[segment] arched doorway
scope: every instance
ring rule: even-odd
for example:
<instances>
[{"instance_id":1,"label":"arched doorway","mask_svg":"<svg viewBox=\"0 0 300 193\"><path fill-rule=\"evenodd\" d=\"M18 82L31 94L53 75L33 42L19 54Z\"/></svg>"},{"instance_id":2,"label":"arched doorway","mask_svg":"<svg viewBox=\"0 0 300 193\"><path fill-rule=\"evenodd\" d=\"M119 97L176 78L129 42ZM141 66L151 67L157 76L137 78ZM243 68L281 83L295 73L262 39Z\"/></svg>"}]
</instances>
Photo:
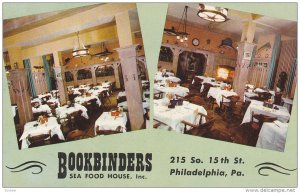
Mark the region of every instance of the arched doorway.
<instances>
[{"instance_id":1,"label":"arched doorway","mask_svg":"<svg viewBox=\"0 0 300 193\"><path fill-rule=\"evenodd\" d=\"M186 51L183 51L179 56L177 72L177 77L178 77L184 82L188 82L192 80L195 75L203 75L205 72L206 62L207 60L204 54Z\"/></svg>"}]
</instances>

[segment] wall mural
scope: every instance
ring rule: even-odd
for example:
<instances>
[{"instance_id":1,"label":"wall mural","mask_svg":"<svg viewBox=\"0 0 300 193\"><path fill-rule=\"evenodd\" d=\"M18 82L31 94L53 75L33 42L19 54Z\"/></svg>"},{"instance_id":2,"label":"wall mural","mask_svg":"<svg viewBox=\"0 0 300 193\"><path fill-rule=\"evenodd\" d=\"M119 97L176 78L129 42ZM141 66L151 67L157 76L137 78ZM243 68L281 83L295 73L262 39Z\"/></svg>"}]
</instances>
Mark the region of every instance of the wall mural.
<instances>
[{"instance_id":1,"label":"wall mural","mask_svg":"<svg viewBox=\"0 0 300 193\"><path fill-rule=\"evenodd\" d=\"M168 62L172 63L173 61L173 54L172 50L168 47L161 46L159 57L159 61Z\"/></svg>"},{"instance_id":2,"label":"wall mural","mask_svg":"<svg viewBox=\"0 0 300 193\"><path fill-rule=\"evenodd\" d=\"M185 51L179 55L179 59L177 75L180 79L184 80L188 79L187 78L190 74L197 75L203 75L205 70L206 58L203 54Z\"/></svg>"}]
</instances>

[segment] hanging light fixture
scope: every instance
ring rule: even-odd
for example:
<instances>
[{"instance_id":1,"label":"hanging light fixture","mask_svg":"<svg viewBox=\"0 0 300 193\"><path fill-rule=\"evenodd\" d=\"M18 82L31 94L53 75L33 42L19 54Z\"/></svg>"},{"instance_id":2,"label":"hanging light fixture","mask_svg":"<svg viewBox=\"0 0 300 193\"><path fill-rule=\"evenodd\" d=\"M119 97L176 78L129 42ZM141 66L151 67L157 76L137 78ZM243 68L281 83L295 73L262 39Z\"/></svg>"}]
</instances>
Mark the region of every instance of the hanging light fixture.
<instances>
[{"instance_id":1,"label":"hanging light fixture","mask_svg":"<svg viewBox=\"0 0 300 193\"><path fill-rule=\"evenodd\" d=\"M199 17L205 20L213 22L224 22L228 20L227 15L228 13L228 9L224 8L217 7L201 4L199 4L199 10L197 14Z\"/></svg>"},{"instance_id":2,"label":"hanging light fixture","mask_svg":"<svg viewBox=\"0 0 300 193\"><path fill-rule=\"evenodd\" d=\"M80 57L89 55L89 51L80 40L79 36L79 32L76 32L77 38L77 45L75 42L74 48L72 53L73 57Z\"/></svg>"},{"instance_id":3,"label":"hanging light fixture","mask_svg":"<svg viewBox=\"0 0 300 193\"><path fill-rule=\"evenodd\" d=\"M182 16L181 20L180 21L178 29L176 33L177 34L176 38L181 42L187 41L188 39L188 35L189 35L186 30L187 24L187 16L188 6L185 6ZM181 25L182 27L182 31L180 31Z\"/></svg>"},{"instance_id":4,"label":"hanging light fixture","mask_svg":"<svg viewBox=\"0 0 300 193\"><path fill-rule=\"evenodd\" d=\"M94 56L101 58L101 60L107 62L109 59L109 55L110 55L114 52L110 52L105 46L103 41L101 44L101 49L102 51L98 53L93 55Z\"/></svg>"}]
</instances>

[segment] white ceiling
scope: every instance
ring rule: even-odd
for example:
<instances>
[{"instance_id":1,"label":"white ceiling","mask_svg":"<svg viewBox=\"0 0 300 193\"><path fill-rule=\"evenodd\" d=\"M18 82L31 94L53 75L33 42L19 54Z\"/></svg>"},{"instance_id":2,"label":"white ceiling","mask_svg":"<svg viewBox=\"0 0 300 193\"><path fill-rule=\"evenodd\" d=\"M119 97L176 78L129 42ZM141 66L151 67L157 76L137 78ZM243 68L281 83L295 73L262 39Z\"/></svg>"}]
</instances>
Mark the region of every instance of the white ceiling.
<instances>
[{"instance_id":1,"label":"white ceiling","mask_svg":"<svg viewBox=\"0 0 300 193\"><path fill-rule=\"evenodd\" d=\"M250 20L245 16L250 14L248 13L242 12L234 10L228 10L228 16L229 20L225 22L221 23L212 23L208 21L204 20L197 16L198 9L199 5L198 3L170 3L168 9L167 18L174 21L178 21L181 19L182 15L185 5L189 6L188 11L188 20L192 26L196 26L200 28L204 28L216 32L220 33L229 34L237 38L240 38L242 33L243 27L243 23ZM295 38L297 35L297 22L293 21L284 20L275 18L271 18L266 16L254 15L257 18L253 21L256 23L256 33L255 35L256 39L259 34L278 33L282 34L284 36ZM207 27L210 26L210 29Z\"/></svg>"}]
</instances>

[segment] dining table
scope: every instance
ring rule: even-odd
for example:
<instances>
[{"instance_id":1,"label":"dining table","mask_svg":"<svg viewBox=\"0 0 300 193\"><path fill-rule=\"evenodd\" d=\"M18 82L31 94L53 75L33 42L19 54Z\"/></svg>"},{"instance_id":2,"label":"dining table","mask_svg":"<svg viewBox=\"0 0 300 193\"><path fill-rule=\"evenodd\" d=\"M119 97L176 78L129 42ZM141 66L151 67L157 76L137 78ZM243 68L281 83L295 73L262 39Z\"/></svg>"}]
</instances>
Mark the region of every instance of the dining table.
<instances>
[{"instance_id":1,"label":"dining table","mask_svg":"<svg viewBox=\"0 0 300 193\"><path fill-rule=\"evenodd\" d=\"M72 104L75 106L70 106L66 105L56 108L56 114L57 118L62 119L68 118L67 117L67 115L80 110L82 111L81 117L82 116L87 119L89 119L89 117L87 113L87 108L82 105L76 103Z\"/></svg>"},{"instance_id":2,"label":"dining table","mask_svg":"<svg viewBox=\"0 0 300 193\"><path fill-rule=\"evenodd\" d=\"M32 113L34 114L44 112L48 114L50 116L52 115L51 110L51 108L46 104L42 105L41 105L34 107L32 107Z\"/></svg>"},{"instance_id":3,"label":"dining table","mask_svg":"<svg viewBox=\"0 0 300 193\"><path fill-rule=\"evenodd\" d=\"M97 96L102 92L106 90L108 91L109 89L107 87L101 86L94 86L94 87L87 91L89 93L95 96Z\"/></svg>"},{"instance_id":4,"label":"dining table","mask_svg":"<svg viewBox=\"0 0 300 193\"><path fill-rule=\"evenodd\" d=\"M273 106L279 108L277 109L271 108L264 106L264 102L255 100L251 100L250 104L246 111L241 124L247 123L251 121L252 112L254 112L256 114L260 114L268 116L278 118L276 119L282 122L285 123L289 122L290 116L290 114L287 108L282 106L275 105Z\"/></svg>"},{"instance_id":5,"label":"dining table","mask_svg":"<svg viewBox=\"0 0 300 193\"><path fill-rule=\"evenodd\" d=\"M98 97L94 95L89 96L85 95L81 95L83 96L78 96L74 99L75 103L81 104L89 102L91 100L96 99L96 103L100 108L101 104L101 103Z\"/></svg>"},{"instance_id":6,"label":"dining table","mask_svg":"<svg viewBox=\"0 0 300 193\"><path fill-rule=\"evenodd\" d=\"M273 150L283 152L285 147L287 133L288 127L288 123L283 123L277 120L273 122L267 122L263 124L261 129L259 135L256 145L256 147L260 147L258 148Z\"/></svg>"},{"instance_id":7,"label":"dining table","mask_svg":"<svg viewBox=\"0 0 300 193\"><path fill-rule=\"evenodd\" d=\"M185 87L183 87L179 85L178 85L175 87L170 87L163 83L155 83L154 86L154 90L156 90L160 92L163 92L164 94L169 93L183 97L187 96L189 92L189 89Z\"/></svg>"},{"instance_id":8,"label":"dining table","mask_svg":"<svg viewBox=\"0 0 300 193\"><path fill-rule=\"evenodd\" d=\"M65 140L64 136L61 129L61 125L59 124L58 123L56 118L54 117L49 117L48 120L48 122L44 123L43 124L37 121L27 122L24 126L24 130L19 140L20 142L21 140L21 148L24 149L29 147L30 143L28 140L28 136L35 136L43 134L48 134L50 130L51 137L52 136L57 135L60 140Z\"/></svg>"},{"instance_id":9,"label":"dining table","mask_svg":"<svg viewBox=\"0 0 300 193\"><path fill-rule=\"evenodd\" d=\"M111 112L103 112L97 120L96 120L94 128L95 136L97 135L96 129L107 131L117 131L117 128L119 132L126 132L126 130L127 116L125 112L123 112L118 116L113 116L112 117Z\"/></svg>"},{"instance_id":10,"label":"dining table","mask_svg":"<svg viewBox=\"0 0 300 193\"><path fill-rule=\"evenodd\" d=\"M168 99L164 98L160 99L154 100L154 120L155 120L169 126L169 131L174 131L179 133L183 133L184 131L184 125L181 121L186 121L190 123L198 125L200 121L200 116L197 114L200 113L207 115L207 112L203 106L201 106L191 103L184 101L182 106L175 106L175 108L169 108L168 105ZM205 118L203 117L202 119L202 123L205 123ZM190 130L190 127L186 128Z\"/></svg>"},{"instance_id":11,"label":"dining table","mask_svg":"<svg viewBox=\"0 0 300 193\"><path fill-rule=\"evenodd\" d=\"M219 87L210 87L210 88L207 95L208 98L211 97L215 99L217 104L218 104L219 108L221 106L222 98L222 96L228 97L231 96L237 96L237 93L231 90L226 90L222 89ZM224 99L224 102L229 102L229 100L228 99Z\"/></svg>"}]
</instances>

